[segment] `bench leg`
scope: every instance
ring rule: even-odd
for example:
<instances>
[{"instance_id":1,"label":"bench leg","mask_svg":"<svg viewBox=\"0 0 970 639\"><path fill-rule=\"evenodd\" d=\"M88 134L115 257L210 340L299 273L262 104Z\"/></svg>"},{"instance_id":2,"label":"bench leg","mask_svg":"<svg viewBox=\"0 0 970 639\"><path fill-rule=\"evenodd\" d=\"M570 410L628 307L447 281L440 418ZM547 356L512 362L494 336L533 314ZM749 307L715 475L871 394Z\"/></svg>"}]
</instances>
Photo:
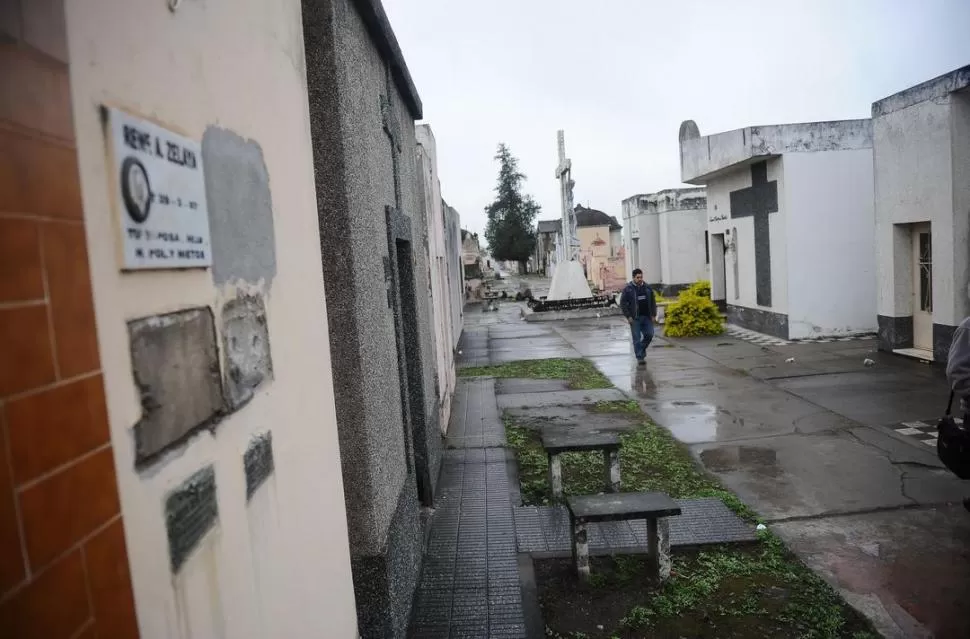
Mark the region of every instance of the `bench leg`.
<instances>
[{"instance_id":1,"label":"bench leg","mask_svg":"<svg viewBox=\"0 0 970 639\"><path fill-rule=\"evenodd\" d=\"M619 450L604 451L605 477L607 491L612 492L620 492L621 487Z\"/></svg>"},{"instance_id":2,"label":"bench leg","mask_svg":"<svg viewBox=\"0 0 970 639\"><path fill-rule=\"evenodd\" d=\"M587 529L587 525L583 523L572 522L572 552L573 560L579 580L584 583L589 581L590 574L590 568Z\"/></svg>"},{"instance_id":3,"label":"bench leg","mask_svg":"<svg viewBox=\"0 0 970 639\"><path fill-rule=\"evenodd\" d=\"M553 500L558 502L562 500L563 492L561 461L559 455L549 455L550 488L552 492Z\"/></svg>"},{"instance_id":4,"label":"bench leg","mask_svg":"<svg viewBox=\"0 0 970 639\"><path fill-rule=\"evenodd\" d=\"M664 517L657 519L647 519L648 537L648 548L652 575L662 581L670 577L671 569L669 530L669 518Z\"/></svg>"}]
</instances>

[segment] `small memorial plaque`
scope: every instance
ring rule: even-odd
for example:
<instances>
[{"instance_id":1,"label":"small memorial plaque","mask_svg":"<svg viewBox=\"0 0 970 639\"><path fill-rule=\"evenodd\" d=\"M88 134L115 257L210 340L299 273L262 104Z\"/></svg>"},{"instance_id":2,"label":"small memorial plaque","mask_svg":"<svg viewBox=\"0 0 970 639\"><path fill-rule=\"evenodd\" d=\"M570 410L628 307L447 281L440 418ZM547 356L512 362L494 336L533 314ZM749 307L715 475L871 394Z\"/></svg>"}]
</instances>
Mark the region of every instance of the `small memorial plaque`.
<instances>
[{"instance_id":1,"label":"small memorial plaque","mask_svg":"<svg viewBox=\"0 0 970 639\"><path fill-rule=\"evenodd\" d=\"M107 108L113 156L112 172L116 200L119 204L119 219L122 247L122 269L133 270L208 267L212 262L209 222L200 144L151 122L138 118L118 109Z\"/></svg>"},{"instance_id":2,"label":"small memorial plaque","mask_svg":"<svg viewBox=\"0 0 970 639\"><path fill-rule=\"evenodd\" d=\"M244 465L247 493L247 501L251 499L256 490L265 482L274 471L274 461L272 447L272 432L267 432L254 437L251 441L244 454Z\"/></svg>"},{"instance_id":3,"label":"small memorial plaque","mask_svg":"<svg viewBox=\"0 0 970 639\"><path fill-rule=\"evenodd\" d=\"M186 560L207 532L215 525L218 515L215 474L211 465L198 471L167 495L165 502L166 523L172 573L177 573Z\"/></svg>"}]
</instances>

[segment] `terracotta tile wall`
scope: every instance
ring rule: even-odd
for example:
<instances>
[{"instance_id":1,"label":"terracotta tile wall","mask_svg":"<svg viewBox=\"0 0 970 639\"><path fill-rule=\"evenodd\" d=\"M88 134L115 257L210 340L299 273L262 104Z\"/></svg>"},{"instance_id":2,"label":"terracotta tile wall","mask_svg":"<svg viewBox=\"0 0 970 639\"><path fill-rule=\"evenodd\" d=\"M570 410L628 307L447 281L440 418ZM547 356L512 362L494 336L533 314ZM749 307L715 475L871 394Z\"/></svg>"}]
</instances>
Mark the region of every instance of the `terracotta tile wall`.
<instances>
[{"instance_id":1,"label":"terracotta tile wall","mask_svg":"<svg viewBox=\"0 0 970 639\"><path fill-rule=\"evenodd\" d=\"M128 638L138 634L99 362L69 92L63 0L0 0L0 185L0 639Z\"/></svg>"}]
</instances>

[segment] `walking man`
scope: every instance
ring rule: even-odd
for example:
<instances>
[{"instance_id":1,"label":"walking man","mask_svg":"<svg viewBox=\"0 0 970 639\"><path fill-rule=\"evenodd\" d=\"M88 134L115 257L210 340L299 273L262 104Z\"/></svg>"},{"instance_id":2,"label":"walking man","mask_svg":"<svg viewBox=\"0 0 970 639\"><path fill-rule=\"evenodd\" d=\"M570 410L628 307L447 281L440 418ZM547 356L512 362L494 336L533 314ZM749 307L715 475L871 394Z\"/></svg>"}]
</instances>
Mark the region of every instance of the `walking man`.
<instances>
[{"instance_id":1,"label":"walking man","mask_svg":"<svg viewBox=\"0 0 970 639\"><path fill-rule=\"evenodd\" d=\"M635 356L640 367L645 365L646 350L654 336L654 326L657 314L657 308L653 290L644 281L642 269L636 268L633 272L633 280L626 285L621 295L620 304L621 309L631 328Z\"/></svg>"}]
</instances>

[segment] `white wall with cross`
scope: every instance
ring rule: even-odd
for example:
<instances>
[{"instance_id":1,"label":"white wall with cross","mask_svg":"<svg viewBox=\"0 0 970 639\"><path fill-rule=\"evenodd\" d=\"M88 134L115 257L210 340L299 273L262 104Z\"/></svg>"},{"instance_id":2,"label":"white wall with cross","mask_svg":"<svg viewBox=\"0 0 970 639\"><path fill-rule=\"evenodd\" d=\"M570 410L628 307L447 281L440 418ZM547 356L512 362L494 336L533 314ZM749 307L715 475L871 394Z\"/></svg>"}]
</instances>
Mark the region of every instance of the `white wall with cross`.
<instances>
[{"instance_id":1,"label":"white wall with cross","mask_svg":"<svg viewBox=\"0 0 970 639\"><path fill-rule=\"evenodd\" d=\"M729 234L735 248L733 254L726 256L726 279L727 303L750 308L760 308L783 314L787 313L789 301L786 216L784 192L783 162L779 159L772 159L767 162L767 180L777 182L779 211L769 214L769 228L771 283L771 307L763 307L758 304L755 226L753 216L731 218L731 193L752 187L752 177L750 167L744 166L711 180L707 186L707 198L708 230L710 234L724 233L726 241ZM735 258L737 267L736 272L732 264ZM735 271L737 275L737 286L735 282Z\"/></svg>"}]
</instances>

